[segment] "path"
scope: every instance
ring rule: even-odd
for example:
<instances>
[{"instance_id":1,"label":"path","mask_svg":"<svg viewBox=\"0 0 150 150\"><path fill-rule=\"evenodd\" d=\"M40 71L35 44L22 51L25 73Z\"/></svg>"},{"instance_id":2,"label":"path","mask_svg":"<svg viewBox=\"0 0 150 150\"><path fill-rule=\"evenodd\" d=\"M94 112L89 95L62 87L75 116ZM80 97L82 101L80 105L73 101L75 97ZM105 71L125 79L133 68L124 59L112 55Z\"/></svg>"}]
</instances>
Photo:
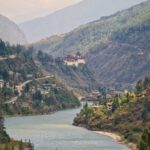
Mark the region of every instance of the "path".
<instances>
[{"instance_id":1,"label":"path","mask_svg":"<svg viewBox=\"0 0 150 150\"><path fill-rule=\"evenodd\" d=\"M17 95L16 97L14 97L4 103L5 104L13 104L17 101L18 97ZM28 80L24 82L20 85L19 84L19 89L23 88L24 87L29 83L34 80ZM47 76L35 79L37 81L50 78L54 77L54 75L47 75ZM21 92L20 94L22 94Z\"/></svg>"}]
</instances>

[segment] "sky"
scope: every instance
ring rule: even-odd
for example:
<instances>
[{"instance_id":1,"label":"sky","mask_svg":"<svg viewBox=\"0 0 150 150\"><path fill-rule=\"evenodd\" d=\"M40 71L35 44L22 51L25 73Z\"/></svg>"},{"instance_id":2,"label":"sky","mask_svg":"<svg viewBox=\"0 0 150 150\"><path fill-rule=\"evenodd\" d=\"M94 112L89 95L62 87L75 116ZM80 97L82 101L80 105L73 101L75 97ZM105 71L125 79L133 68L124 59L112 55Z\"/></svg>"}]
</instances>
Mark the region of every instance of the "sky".
<instances>
[{"instance_id":1,"label":"sky","mask_svg":"<svg viewBox=\"0 0 150 150\"><path fill-rule=\"evenodd\" d=\"M0 14L1 14L9 18L17 23L18 23L33 19L33 18L40 17L47 15L50 13L54 12L57 10L61 9L70 5L72 5L81 1L82 0L0 0Z\"/></svg>"}]
</instances>

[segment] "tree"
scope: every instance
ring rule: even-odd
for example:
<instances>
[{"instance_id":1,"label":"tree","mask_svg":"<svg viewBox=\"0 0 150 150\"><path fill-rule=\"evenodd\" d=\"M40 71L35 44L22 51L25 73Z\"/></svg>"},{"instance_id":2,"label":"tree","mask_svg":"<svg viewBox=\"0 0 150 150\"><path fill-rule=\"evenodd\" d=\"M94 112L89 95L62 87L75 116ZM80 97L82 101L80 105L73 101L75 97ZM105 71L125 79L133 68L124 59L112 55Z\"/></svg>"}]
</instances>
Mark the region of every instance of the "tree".
<instances>
[{"instance_id":1,"label":"tree","mask_svg":"<svg viewBox=\"0 0 150 150\"><path fill-rule=\"evenodd\" d=\"M19 150L23 150L23 144L22 139L19 143Z\"/></svg>"},{"instance_id":2,"label":"tree","mask_svg":"<svg viewBox=\"0 0 150 150\"><path fill-rule=\"evenodd\" d=\"M6 142L4 150L9 150L8 146L8 142L7 144Z\"/></svg>"},{"instance_id":3,"label":"tree","mask_svg":"<svg viewBox=\"0 0 150 150\"><path fill-rule=\"evenodd\" d=\"M9 142L9 137L5 130L4 123L4 119L0 114L0 143L4 143Z\"/></svg>"},{"instance_id":4,"label":"tree","mask_svg":"<svg viewBox=\"0 0 150 150\"><path fill-rule=\"evenodd\" d=\"M144 130L142 135L141 138L138 148L140 149L138 150L150 150L150 126Z\"/></svg>"},{"instance_id":5,"label":"tree","mask_svg":"<svg viewBox=\"0 0 150 150\"><path fill-rule=\"evenodd\" d=\"M145 77L144 84L144 88L146 89L150 87L150 75L149 77Z\"/></svg>"},{"instance_id":6,"label":"tree","mask_svg":"<svg viewBox=\"0 0 150 150\"><path fill-rule=\"evenodd\" d=\"M136 85L136 89L137 93L139 93L143 91L144 90L143 81L141 80L139 80Z\"/></svg>"},{"instance_id":7,"label":"tree","mask_svg":"<svg viewBox=\"0 0 150 150\"><path fill-rule=\"evenodd\" d=\"M27 94L29 92L30 88L29 84L26 84L24 88L24 90Z\"/></svg>"}]
</instances>

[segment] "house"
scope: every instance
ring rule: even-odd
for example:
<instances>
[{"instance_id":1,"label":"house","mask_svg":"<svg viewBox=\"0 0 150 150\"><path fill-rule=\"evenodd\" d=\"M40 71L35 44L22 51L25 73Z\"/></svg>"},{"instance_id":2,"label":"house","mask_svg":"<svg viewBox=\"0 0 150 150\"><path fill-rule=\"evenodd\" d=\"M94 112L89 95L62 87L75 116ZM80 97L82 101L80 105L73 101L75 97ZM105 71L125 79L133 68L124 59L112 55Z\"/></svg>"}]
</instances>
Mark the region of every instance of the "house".
<instances>
[{"instance_id":1,"label":"house","mask_svg":"<svg viewBox=\"0 0 150 150\"><path fill-rule=\"evenodd\" d=\"M109 94L107 94L106 97L106 99L111 99L113 97Z\"/></svg>"},{"instance_id":2,"label":"house","mask_svg":"<svg viewBox=\"0 0 150 150\"><path fill-rule=\"evenodd\" d=\"M6 84L7 89L8 88L10 88L10 85L8 81Z\"/></svg>"},{"instance_id":3,"label":"house","mask_svg":"<svg viewBox=\"0 0 150 150\"><path fill-rule=\"evenodd\" d=\"M23 87L19 85L17 85L16 88L19 94L20 96L22 91L23 91Z\"/></svg>"},{"instance_id":4,"label":"house","mask_svg":"<svg viewBox=\"0 0 150 150\"><path fill-rule=\"evenodd\" d=\"M0 88L3 88L4 86L4 80L0 80Z\"/></svg>"},{"instance_id":5,"label":"house","mask_svg":"<svg viewBox=\"0 0 150 150\"><path fill-rule=\"evenodd\" d=\"M41 90L41 94L44 95L50 94L49 93L49 91L45 90Z\"/></svg>"},{"instance_id":6,"label":"house","mask_svg":"<svg viewBox=\"0 0 150 150\"><path fill-rule=\"evenodd\" d=\"M101 96L101 93L97 90L96 90L92 91L92 93L93 97L97 97L97 98Z\"/></svg>"},{"instance_id":7,"label":"house","mask_svg":"<svg viewBox=\"0 0 150 150\"><path fill-rule=\"evenodd\" d=\"M113 104L110 102L106 104L107 111L108 110L112 110L113 108Z\"/></svg>"},{"instance_id":8,"label":"house","mask_svg":"<svg viewBox=\"0 0 150 150\"><path fill-rule=\"evenodd\" d=\"M16 57L16 55L9 55L9 57L7 58L11 59L15 59Z\"/></svg>"}]
</instances>

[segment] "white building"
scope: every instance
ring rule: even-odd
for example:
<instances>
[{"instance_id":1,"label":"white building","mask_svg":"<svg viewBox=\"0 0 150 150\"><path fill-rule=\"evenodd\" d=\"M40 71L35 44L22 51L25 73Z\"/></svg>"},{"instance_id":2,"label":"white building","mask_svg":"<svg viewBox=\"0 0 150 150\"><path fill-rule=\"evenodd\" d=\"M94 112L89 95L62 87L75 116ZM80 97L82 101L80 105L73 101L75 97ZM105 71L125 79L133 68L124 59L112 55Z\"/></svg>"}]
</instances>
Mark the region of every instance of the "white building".
<instances>
[{"instance_id":1,"label":"white building","mask_svg":"<svg viewBox=\"0 0 150 150\"><path fill-rule=\"evenodd\" d=\"M0 88L3 88L4 86L4 80L0 80Z\"/></svg>"},{"instance_id":2,"label":"white building","mask_svg":"<svg viewBox=\"0 0 150 150\"><path fill-rule=\"evenodd\" d=\"M78 66L86 63L85 60L86 59L82 56L68 56L64 58L64 64L68 66L74 66L78 67Z\"/></svg>"}]
</instances>

